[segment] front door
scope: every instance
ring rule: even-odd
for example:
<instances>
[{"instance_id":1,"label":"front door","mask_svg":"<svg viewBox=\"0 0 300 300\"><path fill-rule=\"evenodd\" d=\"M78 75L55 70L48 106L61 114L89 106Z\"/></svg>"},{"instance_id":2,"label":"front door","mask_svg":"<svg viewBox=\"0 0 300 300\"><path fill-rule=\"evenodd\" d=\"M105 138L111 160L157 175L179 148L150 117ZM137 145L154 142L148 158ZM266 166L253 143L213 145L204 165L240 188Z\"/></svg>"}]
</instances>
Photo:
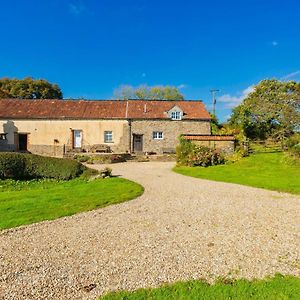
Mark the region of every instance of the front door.
<instances>
[{"instance_id":1,"label":"front door","mask_svg":"<svg viewBox=\"0 0 300 300\"><path fill-rule=\"evenodd\" d=\"M18 150L21 151L27 151L28 141L28 135L26 134L18 134Z\"/></svg>"},{"instance_id":2,"label":"front door","mask_svg":"<svg viewBox=\"0 0 300 300\"><path fill-rule=\"evenodd\" d=\"M82 146L82 131L80 130L73 130L73 148L81 148Z\"/></svg>"},{"instance_id":3,"label":"front door","mask_svg":"<svg viewBox=\"0 0 300 300\"><path fill-rule=\"evenodd\" d=\"M133 152L143 152L143 135L139 135L135 134L133 136Z\"/></svg>"}]
</instances>

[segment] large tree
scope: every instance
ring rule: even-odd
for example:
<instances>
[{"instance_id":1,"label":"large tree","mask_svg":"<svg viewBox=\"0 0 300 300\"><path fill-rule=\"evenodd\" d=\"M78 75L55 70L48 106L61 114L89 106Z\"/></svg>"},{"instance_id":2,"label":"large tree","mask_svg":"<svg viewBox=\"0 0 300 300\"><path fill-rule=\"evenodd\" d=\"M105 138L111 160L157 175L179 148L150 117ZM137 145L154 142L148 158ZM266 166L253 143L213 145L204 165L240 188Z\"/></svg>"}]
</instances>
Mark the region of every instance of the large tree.
<instances>
[{"instance_id":1,"label":"large tree","mask_svg":"<svg viewBox=\"0 0 300 300\"><path fill-rule=\"evenodd\" d=\"M179 90L179 89L173 86L153 86L141 85L137 87L134 87L130 85L122 85L114 91L114 96L118 99L126 100L130 99L134 99L157 100L184 100L184 97Z\"/></svg>"},{"instance_id":2,"label":"large tree","mask_svg":"<svg viewBox=\"0 0 300 300\"><path fill-rule=\"evenodd\" d=\"M237 126L243 130L247 137L254 139L264 139L270 137L281 139L290 135L299 129L300 125L300 83L294 81L284 82L274 79L270 80L264 80L254 87L254 91L247 96L240 105L235 108L229 121L231 125Z\"/></svg>"},{"instance_id":3,"label":"large tree","mask_svg":"<svg viewBox=\"0 0 300 300\"><path fill-rule=\"evenodd\" d=\"M22 79L14 79L4 78L0 79L0 98L7 98L30 99L62 99L63 96L61 90L58 85L49 82L45 80L41 79L36 80L29 77Z\"/></svg>"}]
</instances>

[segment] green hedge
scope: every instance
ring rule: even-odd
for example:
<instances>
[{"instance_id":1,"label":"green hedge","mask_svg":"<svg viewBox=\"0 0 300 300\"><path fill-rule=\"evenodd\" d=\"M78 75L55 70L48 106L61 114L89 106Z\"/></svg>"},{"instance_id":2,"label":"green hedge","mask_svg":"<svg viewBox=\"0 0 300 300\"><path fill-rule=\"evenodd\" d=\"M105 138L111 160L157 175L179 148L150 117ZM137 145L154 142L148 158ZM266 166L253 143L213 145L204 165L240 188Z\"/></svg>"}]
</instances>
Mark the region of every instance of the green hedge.
<instances>
[{"instance_id":1,"label":"green hedge","mask_svg":"<svg viewBox=\"0 0 300 300\"><path fill-rule=\"evenodd\" d=\"M73 160L57 158L47 157L36 155L31 154L11 153L0 153L0 179L7 179L9 178L14 179L21 179L48 178L52 178L56 179L67 180L72 179L79 176L87 168L78 162Z\"/></svg>"}]
</instances>

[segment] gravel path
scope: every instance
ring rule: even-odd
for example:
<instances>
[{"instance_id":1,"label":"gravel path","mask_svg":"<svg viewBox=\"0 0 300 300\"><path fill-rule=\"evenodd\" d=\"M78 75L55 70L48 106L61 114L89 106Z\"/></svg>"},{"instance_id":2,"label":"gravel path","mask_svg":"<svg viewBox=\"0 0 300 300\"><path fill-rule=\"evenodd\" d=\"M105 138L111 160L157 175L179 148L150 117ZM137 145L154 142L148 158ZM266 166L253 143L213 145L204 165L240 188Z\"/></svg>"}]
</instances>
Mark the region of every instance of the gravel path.
<instances>
[{"instance_id":1,"label":"gravel path","mask_svg":"<svg viewBox=\"0 0 300 300\"><path fill-rule=\"evenodd\" d=\"M0 232L0 298L7 299L91 299L110 290L157 286L163 283L194 278L204 278L211 281L220 276L254 278L276 273L300 275L300 237L300 197L237 185L208 181L187 177L171 172L172 163L130 163L113 165L114 174L118 174L141 183L145 188L145 193L137 199L117 205L53 221L45 222Z\"/></svg>"}]
</instances>

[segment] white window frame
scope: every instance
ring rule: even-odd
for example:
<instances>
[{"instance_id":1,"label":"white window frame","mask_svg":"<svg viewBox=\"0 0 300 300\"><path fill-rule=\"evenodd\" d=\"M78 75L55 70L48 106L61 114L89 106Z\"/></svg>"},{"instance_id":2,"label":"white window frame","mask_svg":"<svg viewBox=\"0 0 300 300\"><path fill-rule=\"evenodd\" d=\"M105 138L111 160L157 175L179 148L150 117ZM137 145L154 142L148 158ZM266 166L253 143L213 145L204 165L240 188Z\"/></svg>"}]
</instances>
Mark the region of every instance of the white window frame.
<instances>
[{"instance_id":1,"label":"white window frame","mask_svg":"<svg viewBox=\"0 0 300 300\"><path fill-rule=\"evenodd\" d=\"M152 136L154 140L162 140L164 139L164 135L162 131L153 131Z\"/></svg>"},{"instance_id":2,"label":"white window frame","mask_svg":"<svg viewBox=\"0 0 300 300\"><path fill-rule=\"evenodd\" d=\"M109 131L104 131L104 143L113 143L113 131L107 130Z\"/></svg>"},{"instance_id":3,"label":"white window frame","mask_svg":"<svg viewBox=\"0 0 300 300\"><path fill-rule=\"evenodd\" d=\"M179 111L172 111L171 114L171 119L174 120L181 120L182 118L182 113Z\"/></svg>"}]
</instances>

